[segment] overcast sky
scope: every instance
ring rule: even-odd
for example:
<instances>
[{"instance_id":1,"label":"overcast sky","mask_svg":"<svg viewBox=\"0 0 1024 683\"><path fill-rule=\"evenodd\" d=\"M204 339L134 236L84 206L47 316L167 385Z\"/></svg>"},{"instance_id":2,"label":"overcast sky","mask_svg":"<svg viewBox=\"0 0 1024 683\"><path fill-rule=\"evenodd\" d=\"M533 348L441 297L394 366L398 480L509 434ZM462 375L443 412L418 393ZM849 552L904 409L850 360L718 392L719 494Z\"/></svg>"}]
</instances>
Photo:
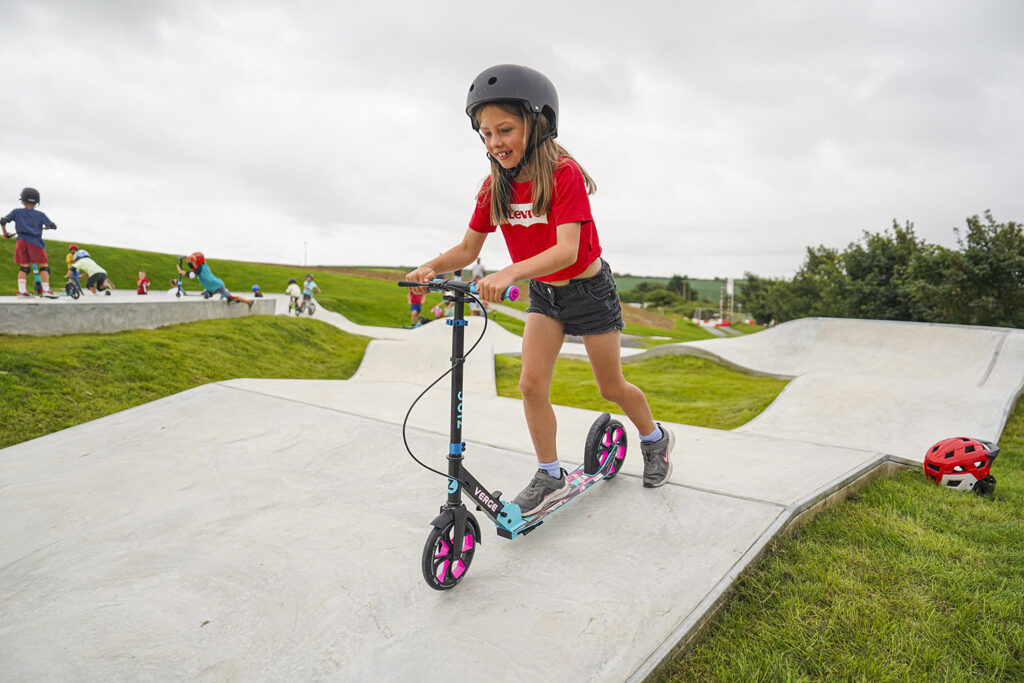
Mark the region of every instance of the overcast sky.
<instances>
[{"instance_id":1,"label":"overcast sky","mask_svg":"<svg viewBox=\"0 0 1024 683\"><path fill-rule=\"evenodd\" d=\"M490 64L521 63L545 72L557 86L561 102L559 138L596 180L594 214L606 258L616 272L670 276L792 276L810 244L838 247L908 219L927 241L952 246L966 216L991 209L999 222L1024 220L1024 38L1024 1L834 2L483 2L70 0L66 2L0 0L4 96L0 114L0 197L13 209L22 186L36 186L61 239L179 253L202 249L208 257L308 264L416 265L458 241L466 229L476 189L488 170L482 146L463 111L468 85ZM489 269L510 262L499 233L486 243L482 259Z\"/></svg>"}]
</instances>

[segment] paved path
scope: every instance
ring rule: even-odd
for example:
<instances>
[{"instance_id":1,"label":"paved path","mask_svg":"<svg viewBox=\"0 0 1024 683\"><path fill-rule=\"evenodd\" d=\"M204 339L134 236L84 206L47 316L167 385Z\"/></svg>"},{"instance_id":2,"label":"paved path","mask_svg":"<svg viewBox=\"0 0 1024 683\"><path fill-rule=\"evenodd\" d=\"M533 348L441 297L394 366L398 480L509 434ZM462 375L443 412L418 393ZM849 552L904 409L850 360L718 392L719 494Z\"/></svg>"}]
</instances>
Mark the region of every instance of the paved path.
<instances>
[{"instance_id":1,"label":"paved path","mask_svg":"<svg viewBox=\"0 0 1024 683\"><path fill-rule=\"evenodd\" d=\"M375 336L355 377L349 381L241 380L210 384L0 451L0 659L7 679L393 680L556 679L616 681L641 678L701 625L738 574L793 520L842 495L845 488L899 463L921 461L924 444L959 433L996 439L1024 379L1024 331L816 319L790 323L756 335L660 347L634 357L684 352L714 357L751 371L795 378L772 406L750 424L730 432L672 424L679 441L670 485L644 490L634 433L623 476L600 486L529 536L507 541L486 530L470 572L457 589L432 592L420 577L419 560L430 520L444 499L444 480L417 467L406 455L399 426L413 397L447 365L447 326L432 323L416 330L368 329L321 310L316 316L351 332ZM492 325L468 363L465 408L467 464L487 485L513 493L533 470L531 448L519 401L495 396L492 354L517 349L515 337ZM408 443L419 457L441 468L447 451L448 393L438 387L411 413ZM558 407L560 455L576 463L594 412ZM484 321L471 318L467 338L475 339Z\"/></svg>"}]
</instances>

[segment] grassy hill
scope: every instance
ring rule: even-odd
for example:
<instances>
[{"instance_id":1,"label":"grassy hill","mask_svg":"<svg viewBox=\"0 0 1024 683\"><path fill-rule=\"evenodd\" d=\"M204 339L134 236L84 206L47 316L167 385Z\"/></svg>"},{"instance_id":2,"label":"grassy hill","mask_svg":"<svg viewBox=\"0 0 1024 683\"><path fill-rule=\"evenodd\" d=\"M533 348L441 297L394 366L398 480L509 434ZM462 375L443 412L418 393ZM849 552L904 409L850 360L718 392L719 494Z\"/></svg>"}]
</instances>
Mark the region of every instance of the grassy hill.
<instances>
[{"instance_id":1,"label":"grassy hill","mask_svg":"<svg viewBox=\"0 0 1024 683\"><path fill-rule=\"evenodd\" d=\"M210 259L209 264L214 273L224 281L229 290L242 296L251 295L251 286L257 284L266 292L283 292L291 276L302 282L307 272L311 272L323 292L316 298L330 310L344 311L347 317L358 324L397 327L409 324L409 313L405 290L388 280L354 275L328 268L307 268L215 259ZM80 247L87 249L94 260L104 268L118 289L135 290L135 283L139 270L145 270L152 284L151 295L162 296L170 287L170 279L176 275L177 256L145 251L79 243ZM13 262L14 240L0 240L0 292L9 293L16 291L17 266ZM57 240L47 240L47 250L52 269L55 292L63 289L65 266L64 259L69 243ZM201 290L197 282L185 280L185 290L198 294ZM441 298L439 294L430 294L427 300L428 309Z\"/></svg>"},{"instance_id":2,"label":"grassy hill","mask_svg":"<svg viewBox=\"0 0 1024 683\"><path fill-rule=\"evenodd\" d=\"M210 382L243 377L330 379L346 379L354 373L362 359L368 339L352 335L315 320L265 316L206 321L103 335L86 334L46 337L0 335L0 414L0 448L59 430Z\"/></svg>"}]
</instances>

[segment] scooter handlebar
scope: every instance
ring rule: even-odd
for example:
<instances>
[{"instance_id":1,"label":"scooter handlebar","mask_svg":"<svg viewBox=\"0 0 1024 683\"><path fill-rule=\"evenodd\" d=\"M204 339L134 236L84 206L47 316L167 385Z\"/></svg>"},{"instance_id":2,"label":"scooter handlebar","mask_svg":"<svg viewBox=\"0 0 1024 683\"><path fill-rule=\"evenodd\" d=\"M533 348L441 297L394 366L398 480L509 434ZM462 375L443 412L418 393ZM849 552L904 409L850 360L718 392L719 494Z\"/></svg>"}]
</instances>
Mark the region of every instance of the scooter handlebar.
<instances>
[{"instance_id":1,"label":"scooter handlebar","mask_svg":"<svg viewBox=\"0 0 1024 683\"><path fill-rule=\"evenodd\" d=\"M398 286L407 288L416 287L426 287L431 290L436 291L440 291L444 290L453 291L467 292L475 295L479 293L475 282L465 282L453 280L446 280L438 278L425 283L406 281L402 281L398 282ZM502 300L515 301L519 298L520 289L513 285L506 288L502 295Z\"/></svg>"},{"instance_id":2,"label":"scooter handlebar","mask_svg":"<svg viewBox=\"0 0 1024 683\"><path fill-rule=\"evenodd\" d=\"M15 230L14 232L6 233L3 236L4 239L14 239L18 237L17 233ZM45 230L57 230L55 225L51 227L47 226L44 226L40 229ZM9 221L4 223L5 228L7 224Z\"/></svg>"}]
</instances>

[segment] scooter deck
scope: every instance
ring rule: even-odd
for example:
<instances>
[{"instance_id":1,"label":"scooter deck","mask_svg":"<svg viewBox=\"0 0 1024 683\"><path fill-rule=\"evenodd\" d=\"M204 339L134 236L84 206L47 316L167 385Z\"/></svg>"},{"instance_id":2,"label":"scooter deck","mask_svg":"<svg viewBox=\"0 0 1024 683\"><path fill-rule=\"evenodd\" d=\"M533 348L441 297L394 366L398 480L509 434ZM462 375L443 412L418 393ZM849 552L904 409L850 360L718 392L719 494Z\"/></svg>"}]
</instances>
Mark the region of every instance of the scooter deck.
<instances>
[{"instance_id":1,"label":"scooter deck","mask_svg":"<svg viewBox=\"0 0 1024 683\"><path fill-rule=\"evenodd\" d=\"M573 489L572 493L546 506L534 514L523 517L517 505L509 501L502 501L502 520L496 524L498 534L507 538L514 538L518 535L527 534L544 522L547 518L580 496L595 484L608 476L611 465L611 457L608 463L596 473L587 475L582 464L571 472L566 474L566 480ZM503 527L502 521L514 527L510 529Z\"/></svg>"}]
</instances>

